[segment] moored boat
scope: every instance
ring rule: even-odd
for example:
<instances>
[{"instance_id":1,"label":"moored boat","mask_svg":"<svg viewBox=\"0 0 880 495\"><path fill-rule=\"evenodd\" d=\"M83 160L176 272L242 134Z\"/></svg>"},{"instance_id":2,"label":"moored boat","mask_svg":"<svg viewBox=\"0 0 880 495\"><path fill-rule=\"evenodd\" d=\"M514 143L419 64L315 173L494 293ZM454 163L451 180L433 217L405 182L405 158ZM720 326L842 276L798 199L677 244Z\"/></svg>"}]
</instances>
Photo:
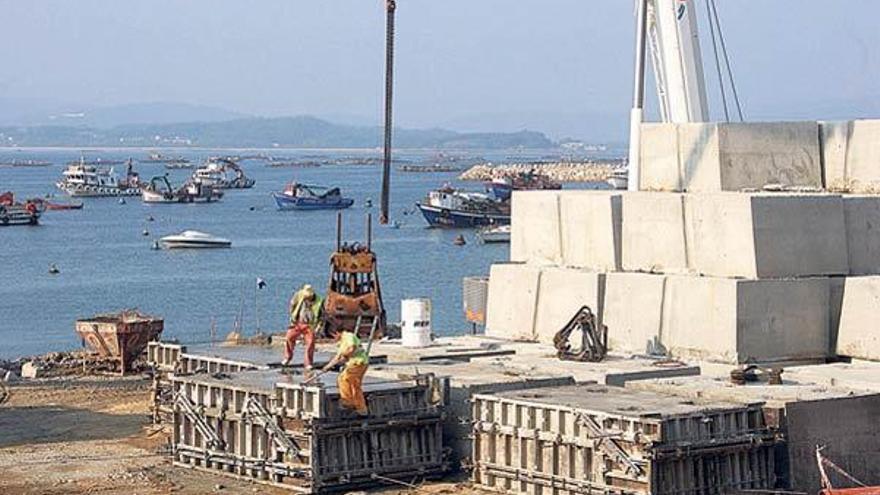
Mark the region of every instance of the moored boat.
<instances>
[{"instance_id":1,"label":"moored boat","mask_svg":"<svg viewBox=\"0 0 880 495\"><path fill-rule=\"evenodd\" d=\"M38 225L40 216L46 208L42 201L29 199L22 202L16 202L12 192L7 192L0 195L0 226L23 225Z\"/></svg>"},{"instance_id":2,"label":"moored boat","mask_svg":"<svg viewBox=\"0 0 880 495\"><path fill-rule=\"evenodd\" d=\"M511 226L509 225L492 226L481 229L476 234L480 241L484 243L509 243L511 236Z\"/></svg>"},{"instance_id":3,"label":"moored boat","mask_svg":"<svg viewBox=\"0 0 880 495\"><path fill-rule=\"evenodd\" d=\"M510 223L510 207L508 202L499 201L491 198L485 194L457 191L447 186L442 189L430 192L424 202L415 204L431 227L457 228L468 228L495 225L505 225Z\"/></svg>"},{"instance_id":4,"label":"moored boat","mask_svg":"<svg viewBox=\"0 0 880 495\"><path fill-rule=\"evenodd\" d=\"M606 179L606 183L614 189L619 190L624 190L628 188L628 174L627 170L623 169L618 169L613 171L611 175Z\"/></svg>"},{"instance_id":5,"label":"moored boat","mask_svg":"<svg viewBox=\"0 0 880 495\"><path fill-rule=\"evenodd\" d=\"M221 189L243 189L252 188L255 184L255 180L245 176L244 172L238 164L232 160L225 158L213 158L208 160L205 164L194 171L192 175L192 180L199 183ZM233 173L230 177L230 171Z\"/></svg>"},{"instance_id":6,"label":"moored boat","mask_svg":"<svg viewBox=\"0 0 880 495\"><path fill-rule=\"evenodd\" d=\"M231 241L227 239L211 235L203 232L191 230L188 230L178 234L166 236L160 239L162 246L167 249L185 249L208 248L227 248L231 247Z\"/></svg>"},{"instance_id":7,"label":"moored boat","mask_svg":"<svg viewBox=\"0 0 880 495\"><path fill-rule=\"evenodd\" d=\"M510 199L511 195L514 190L557 190L562 188L561 184L552 180L544 174L531 170L532 171L522 172L512 176L504 177L497 177L486 183L486 188L499 200L505 201Z\"/></svg>"},{"instance_id":8,"label":"moored boat","mask_svg":"<svg viewBox=\"0 0 880 495\"><path fill-rule=\"evenodd\" d=\"M282 193L271 193L279 210L309 210L332 209L346 209L353 205L353 199L342 196L341 191L337 187L330 188L301 184L294 182L288 184Z\"/></svg>"},{"instance_id":9,"label":"moored boat","mask_svg":"<svg viewBox=\"0 0 880 495\"><path fill-rule=\"evenodd\" d=\"M119 179L112 168L104 168L87 164L83 158L79 163L68 165L64 172L61 180L56 183L57 187L71 196L86 197L103 197L134 196L141 193L141 184L137 173L133 171L131 159L127 162L126 178Z\"/></svg>"},{"instance_id":10,"label":"moored boat","mask_svg":"<svg viewBox=\"0 0 880 495\"><path fill-rule=\"evenodd\" d=\"M179 188L173 188L166 176L157 176L152 178L149 184L143 187L142 192L142 200L146 203L186 203L203 202L207 203L219 201L223 195L222 191L211 186L203 184L199 182L189 181Z\"/></svg>"},{"instance_id":11,"label":"moored boat","mask_svg":"<svg viewBox=\"0 0 880 495\"><path fill-rule=\"evenodd\" d=\"M82 201L76 202L68 201L58 202L54 201L44 200L46 210L58 211L71 210L78 210L83 208L84 204Z\"/></svg>"}]
</instances>

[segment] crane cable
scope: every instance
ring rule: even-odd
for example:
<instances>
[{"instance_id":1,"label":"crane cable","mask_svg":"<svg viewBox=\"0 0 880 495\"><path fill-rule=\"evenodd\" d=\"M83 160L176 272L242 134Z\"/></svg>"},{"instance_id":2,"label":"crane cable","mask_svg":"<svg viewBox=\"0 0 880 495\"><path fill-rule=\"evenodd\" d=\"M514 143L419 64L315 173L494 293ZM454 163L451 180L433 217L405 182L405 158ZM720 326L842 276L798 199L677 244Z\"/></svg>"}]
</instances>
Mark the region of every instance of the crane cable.
<instances>
[{"instance_id":1,"label":"crane cable","mask_svg":"<svg viewBox=\"0 0 880 495\"><path fill-rule=\"evenodd\" d=\"M386 63L385 86L385 110L384 133L384 154L381 197L381 210L379 220L380 224L387 224L389 220L389 207L392 139L392 108L393 84L394 38L394 28L396 5L396 0L386 0Z\"/></svg>"},{"instance_id":2,"label":"crane cable","mask_svg":"<svg viewBox=\"0 0 880 495\"><path fill-rule=\"evenodd\" d=\"M725 91L721 72L720 63L717 57L716 34L717 31L717 43L720 43L721 51L724 61L727 76L730 82L731 91L740 122L744 122L744 116L738 92L731 67L730 59L722 29L717 7L715 0L707 0L707 14L709 17L710 30L712 37L713 47L716 51L716 67L718 71L724 105L726 119L729 121L728 114Z\"/></svg>"},{"instance_id":3,"label":"crane cable","mask_svg":"<svg viewBox=\"0 0 880 495\"><path fill-rule=\"evenodd\" d=\"M725 122L730 122L728 107L724 82L724 79L721 70L721 65L718 50L718 43L716 42L715 27L712 16L712 9L710 3L707 1L707 9L706 11L714 55L715 65L717 75L720 88L720 92L724 114Z\"/></svg>"}]
</instances>

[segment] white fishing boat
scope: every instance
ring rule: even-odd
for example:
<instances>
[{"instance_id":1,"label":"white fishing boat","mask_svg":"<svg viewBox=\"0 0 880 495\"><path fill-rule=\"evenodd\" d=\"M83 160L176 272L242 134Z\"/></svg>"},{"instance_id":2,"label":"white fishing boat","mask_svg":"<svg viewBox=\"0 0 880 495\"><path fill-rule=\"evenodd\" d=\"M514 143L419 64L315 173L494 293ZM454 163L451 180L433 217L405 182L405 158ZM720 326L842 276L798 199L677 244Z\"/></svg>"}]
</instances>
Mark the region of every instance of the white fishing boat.
<instances>
[{"instance_id":1,"label":"white fishing boat","mask_svg":"<svg viewBox=\"0 0 880 495\"><path fill-rule=\"evenodd\" d=\"M79 163L71 164L64 170L62 179L56 183L57 187L71 196L86 197L104 197L135 196L141 194L141 184L137 173L132 170L132 161L128 160L126 176L124 179L119 179L112 168L106 168L88 164L81 158Z\"/></svg>"},{"instance_id":2,"label":"white fishing boat","mask_svg":"<svg viewBox=\"0 0 880 495\"><path fill-rule=\"evenodd\" d=\"M614 189L617 190L624 190L628 188L628 174L627 170L623 169L624 170L616 170L612 172L611 176L606 179L606 183Z\"/></svg>"},{"instance_id":3,"label":"white fishing boat","mask_svg":"<svg viewBox=\"0 0 880 495\"><path fill-rule=\"evenodd\" d=\"M191 230L188 230L178 234L166 236L160 239L162 246L167 249L177 249L212 248L227 248L231 247L231 241L227 239L211 235L203 232Z\"/></svg>"},{"instance_id":4,"label":"white fishing boat","mask_svg":"<svg viewBox=\"0 0 880 495\"><path fill-rule=\"evenodd\" d=\"M194 171L192 175L192 180L199 183L221 189L245 189L253 187L255 183L253 179L246 177L243 171L234 161L223 158L212 158L205 164Z\"/></svg>"},{"instance_id":5,"label":"white fishing boat","mask_svg":"<svg viewBox=\"0 0 880 495\"><path fill-rule=\"evenodd\" d=\"M203 202L207 203L219 201L223 196L222 191L198 182L189 181L179 188L174 188L170 183L167 176L156 176L146 185L142 188L142 200L146 203L184 203Z\"/></svg>"},{"instance_id":6,"label":"white fishing boat","mask_svg":"<svg viewBox=\"0 0 880 495\"><path fill-rule=\"evenodd\" d=\"M478 231L477 236L482 243L509 243L511 236L511 225L499 225L501 226L487 227Z\"/></svg>"}]
</instances>

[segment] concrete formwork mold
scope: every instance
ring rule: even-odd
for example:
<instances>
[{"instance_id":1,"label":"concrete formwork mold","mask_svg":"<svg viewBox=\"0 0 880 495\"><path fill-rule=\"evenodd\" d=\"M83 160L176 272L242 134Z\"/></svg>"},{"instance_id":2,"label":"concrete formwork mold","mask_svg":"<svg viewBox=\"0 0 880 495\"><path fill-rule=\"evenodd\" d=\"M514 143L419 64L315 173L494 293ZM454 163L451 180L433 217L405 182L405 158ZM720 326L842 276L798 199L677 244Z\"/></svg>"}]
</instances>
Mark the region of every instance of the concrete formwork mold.
<instances>
[{"instance_id":1,"label":"concrete formwork mold","mask_svg":"<svg viewBox=\"0 0 880 495\"><path fill-rule=\"evenodd\" d=\"M853 120L850 125L847 147L845 169L845 183L848 191L858 193L880 193L880 120Z\"/></svg>"},{"instance_id":2,"label":"concrete formwork mold","mask_svg":"<svg viewBox=\"0 0 880 495\"><path fill-rule=\"evenodd\" d=\"M748 280L710 277L666 276L661 336L660 340L669 353L675 356L734 363L753 361L763 362L802 359L820 359L828 356L829 340L829 281L824 278L773 280Z\"/></svg>"},{"instance_id":3,"label":"concrete formwork mold","mask_svg":"<svg viewBox=\"0 0 880 495\"><path fill-rule=\"evenodd\" d=\"M368 378L363 385L371 413L366 418L341 410L334 376L326 375L313 384L304 384L301 375L283 375L275 371L251 371L232 375L174 377L175 401L172 441L174 464L276 485L301 493L320 493L381 485L383 478L400 479L436 475L445 471L442 438L442 391L437 382L430 379L392 382L377 382Z\"/></svg>"},{"instance_id":4,"label":"concrete formwork mold","mask_svg":"<svg viewBox=\"0 0 880 495\"><path fill-rule=\"evenodd\" d=\"M656 273L687 273L689 265L686 239L684 201L684 195L653 192L627 192L622 199L622 266L625 271Z\"/></svg>"},{"instance_id":5,"label":"concrete formwork mold","mask_svg":"<svg viewBox=\"0 0 880 495\"><path fill-rule=\"evenodd\" d=\"M776 122L766 123L643 124L641 132L641 164L640 187L644 190L706 192L760 189L769 185L819 188L823 186L822 179L818 124L814 122Z\"/></svg>"},{"instance_id":6,"label":"concrete formwork mold","mask_svg":"<svg viewBox=\"0 0 880 495\"><path fill-rule=\"evenodd\" d=\"M660 335L665 281L666 277L662 275L617 272L606 274L603 323L608 327L608 344L610 349L619 352L629 352L639 354L665 354L665 349L661 346Z\"/></svg>"},{"instance_id":7,"label":"concrete formwork mold","mask_svg":"<svg viewBox=\"0 0 880 495\"><path fill-rule=\"evenodd\" d=\"M602 191L564 191L559 195L561 216L562 256L562 265L599 271L620 271L622 266L621 252L622 218L622 193ZM534 213L539 216L539 212Z\"/></svg>"},{"instance_id":8,"label":"concrete formwork mold","mask_svg":"<svg viewBox=\"0 0 880 495\"><path fill-rule=\"evenodd\" d=\"M778 452L777 476L781 487L805 493L817 493L820 488L815 456L815 445L827 446L825 454L858 479L869 484L877 484L880 480L880 449L877 442L880 429L880 394L854 392L850 389L812 384L792 384L784 375L785 385L735 385L726 380L702 378L648 380L628 383L625 388L685 398L695 401L725 401L746 404L763 401L764 423L772 427L785 442Z\"/></svg>"},{"instance_id":9,"label":"concrete formwork mold","mask_svg":"<svg viewBox=\"0 0 880 495\"><path fill-rule=\"evenodd\" d=\"M486 332L488 336L512 340L536 340L535 323L541 268L531 265L512 263L492 264L490 271L489 290L487 304L487 315Z\"/></svg>"},{"instance_id":10,"label":"concrete formwork mold","mask_svg":"<svg viewBox=\"0 0 880 495\"><path fill-rule=\"evenodd\" d=\"M842 198L845 222L849 264L849 275L863 275L880 274L880 196L851 196L847 195Z\"/></svg>"},{"instance_id":11,"label":"concrete formwork mold","mask_svg":"<svg viewBox=\"0 0 880 495\"><path fill-rule=\"evenodd\" d=\"M556 265L561 263L562 259L560 226L559 191L514 191L512 195L511 214L511 233L510 260L514 262L525 262L549 265Z\"/></svg>"},{"instance_id":12,"label":"concrete formwork mold","mask_svg":"<svg viewBox=\"0 0 880 495\"><path fill-rule=\"evenodd\" d=\"M880 309L880 276L867 276L863 277L848 277L844 284L839 326L837 340L837 354L854 358L870 360L880 360L880 330L877 325L877 316Z\"/></svg>"},{"instance_id":13,"label":"concrete formwork mold","mask_svg":"<svg viewBox=\"0 0 880 495\"><path fill-rule=\"evenodd\" d=\"M847 248L847 232L842 198L836 195L715 193L711 194L690 194L685 197L689 253L688 258L694 271L705 275L757 278L774 278L825 275L846 275L849 271Z\"/></svg>"},{"instance_id":14,"label":"concrete formwork mold","mask_svg":"<svg viewBox=\"0 0 880 495\"><path fill-rule=\"evenodd\" d=\"M597 317L597 323L601 326L604 300L605 274L574 269L548 267L543 268L541 272L536 314L535 333L538 341L547 344L553 344L554 337L569 321L582 306L589 306Z\"/></svg>"},{"instance_id":15,"label":"concrete formwork mold","mask_svg":"<svg viewBox=\"0 0 880 495\"><path fill-rule=\"evenodd\" d=\"M760 404L743 405L717 402L699 405L677 398L598 385L584 385L476 395L474 399L474 481L483 488L510 493L699 494L774 487L774 439L771 431L763 421Z\"/></svg>"}]
</instances>

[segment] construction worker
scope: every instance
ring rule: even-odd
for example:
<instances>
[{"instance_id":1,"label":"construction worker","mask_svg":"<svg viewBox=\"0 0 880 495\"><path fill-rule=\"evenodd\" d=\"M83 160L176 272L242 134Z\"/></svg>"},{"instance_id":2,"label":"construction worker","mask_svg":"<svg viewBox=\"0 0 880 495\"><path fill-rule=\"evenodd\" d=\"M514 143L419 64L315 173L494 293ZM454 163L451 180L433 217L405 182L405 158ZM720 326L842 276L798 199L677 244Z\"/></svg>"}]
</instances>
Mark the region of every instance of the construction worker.
<instances>
[{"instance_id":1,"label":"construction worker","mask_svg":"<svg viewBox=\"0 0 880 495\"><path fill-rule=\"evenodd\" d=\"M290 303L290 314L289 325L286 335L283 366L289 365L292 360L297 339L302 337L305 347L304 365L307 370L312 368L315 346L315 335L321 323L321 314L323 303L322 298L316 294L311 285L306 284L292 296Z\"/></svg>"},{"instance_id":2,"label":"construction worker","mask_svg":"<svg viewBox=\"0 0 880 495\"><path fill-rule=\"evenodd\" d=\"M338 344L338 351L332 360L321 370L323 374L341 363L345 363L343 370L337 377L337 384L339 391L341 406L350 409L361 415L368 415L368 410L363 391L363 379L367 370L369 358L366 352L362 347L359 337L352 331L340 331L333 334L334 339Z\"/></svg>"}]
</instances>

